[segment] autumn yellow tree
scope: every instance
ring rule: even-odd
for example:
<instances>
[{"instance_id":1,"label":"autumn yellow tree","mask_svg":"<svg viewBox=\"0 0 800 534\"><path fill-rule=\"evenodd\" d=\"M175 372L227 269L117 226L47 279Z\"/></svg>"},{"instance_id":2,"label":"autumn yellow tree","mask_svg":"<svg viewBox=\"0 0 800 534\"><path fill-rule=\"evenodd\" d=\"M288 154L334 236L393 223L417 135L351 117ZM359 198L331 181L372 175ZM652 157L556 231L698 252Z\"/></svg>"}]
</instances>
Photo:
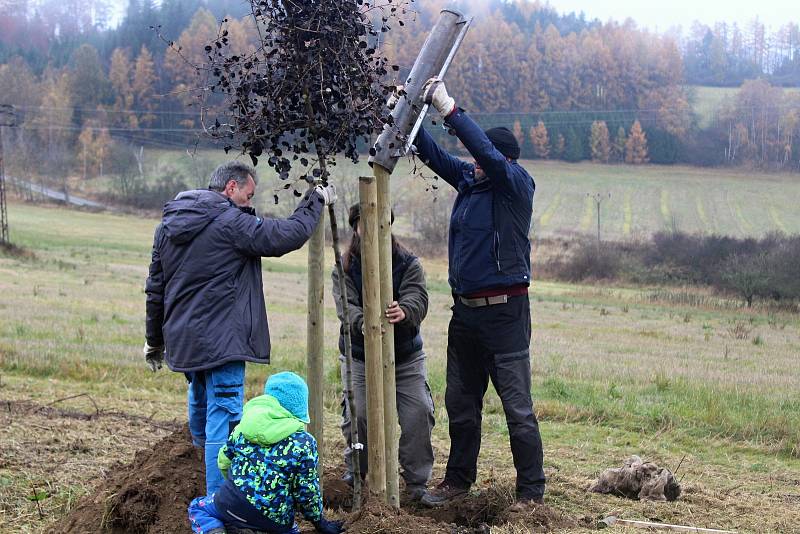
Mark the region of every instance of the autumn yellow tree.
<instances>
[{"instance_id":1,"label":"autumn yellow tree","mask_svg":"<svg viewBox=\"0 0 800 534\"><path fill-rule=\"evenodd\" d=\"M146 126L152 125L156 121L156 116L152 113L157 107L157 103L155 99L155 86L156 78L154 64L152 56L148 49L143 44L136 61L133 75L132 90L136 109L139 110L139 122Z\"/></svg>"},{"instance_id":2,"label":"autumn yellow tree","mask_svg":"<svg viewBox=\"0 0 800 534\"><path fill-rule=\"evenodd\" d=\"M549 157L550 151L550 143L547 130L543 122L538 120L537 126L531 127L529 133L534 154L537 158L546 159Z\"/></svg>"},{"instance_id":3,"label":"autumn yellow tree","mask_svg":"<svg viewBox=\"0 0 800 534\"><path fill-rule=\"evenodd\" d=\"M519 120L515 120L513 127L512 132L521 149L524 143L525 137L521 124Z\"/></svg>"},{"instance_id":4,"label":"autumn yellow tree","mask_svg":"<svg viewBox=\"0 0 800 534\"><path fill-rule=\"evenodd\" d=\"M638 120L635 120L632 126L625 145L625 162L631 164L643 164L649 161L648 157L647 142L646 136Z\"/></svg>"},{"instance_id":5,"label":"autumn yellow tree","mask_svg":"<svg viewBox=\"0 0 800 534\"><path fill-rule=\"evenodd\" d=\"M187 28L183 31L173 47L168 48L165 55L164 64L165 69L174 81L173 94L182 104L187 106L196 101L199 84L198 68L207 61L204 49L205 46L210 44L218 35L219 26L213 14L206 9L201 8L196 12ZM183 126L190 127L194 125L194 119L188 118L181 122Z\"/></svg>"},{"instance_id":6,"label":"autumn yellow tree","mask_svg":"<svg viewBox=\"0 0 800 534\"><path fill-rule=\"evenodd\" d=\"M611 149L608 129L605 121L594 121L591 126L590 135L590 150L592 161L603 163L608 163L611 153Z\"/></svg>"},{"instance_id":7,"label":"autumn yellow tree","mask_svg":"<svg viewBox=\"0 0 800 534\"><path fill-rule=\"evenodd\" d=\"M120 48L116 48L112 53L109 71L109 78L114 94L114 101L113 108L115 112L113 121L115 125L121 125L136 128L138 127L138 119L135 113L128 111L134 108L134 96L132 88L132 66L127 50Z\"/></svg>"}]
</instances>

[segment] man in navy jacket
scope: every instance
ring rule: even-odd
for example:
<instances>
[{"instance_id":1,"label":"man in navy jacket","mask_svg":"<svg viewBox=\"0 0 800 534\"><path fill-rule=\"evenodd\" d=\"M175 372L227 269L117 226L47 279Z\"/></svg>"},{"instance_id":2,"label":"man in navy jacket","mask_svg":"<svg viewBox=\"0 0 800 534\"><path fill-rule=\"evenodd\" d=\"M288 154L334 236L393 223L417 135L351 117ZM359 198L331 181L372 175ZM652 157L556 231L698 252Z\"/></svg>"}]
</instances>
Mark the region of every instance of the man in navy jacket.
<instances>
[{"instance_id":1,"label":"man in navy jacket","mask_svg":"<svg viewBox=\"0 0 800 534\"><path fill-rule=\"evenodd\" d=\"M432 78L423 88L423 99L434 106L474 159L474 163L468 163L452 156L438 146L423 128L414 143L421 160L458 191L450 220L449 241L449 281L454 297L453 313L448 331L446 408L449 416L450 452L444 480L421 499L428 506L441 505L465 493L476 480L481 434L481 415L484 396L490 379L502 401L509 431L512 454L517 474L516 495L519 502L541 503L545 488L542 443L531 399L530 335L531 323L528 290L531 278L529 237L535 184L533 178L517 162L521 150L512 133L507 128L494 128L485 132L449 96L442 81Z\"/></svg>"},{"instance_id":2,"label":"man in navy jacket","mask_svg":"<svg viewBox=\"0 0 800 534\"><path fill-rule=\"evenodd\" d=\"M240 162L229 162L218 167L211 176L208 189L182 192L165 205L161 224L156 229L147 283L145 359L153 372L160 368L164 359L171 370L184 373L188 381L188 410L189 426L195 445L205 449L207 495L216 492L223 480L217 465L217 453L241 418L244 398L245 362L269 363L270 341L263 291L261 256L280 256L303 246L317 225L325 205L336 202L334 186L318 186L307 194L290 217L283 220L257 217L251 205L257 178L254 169Z\"/></svg>"}]
</instances>

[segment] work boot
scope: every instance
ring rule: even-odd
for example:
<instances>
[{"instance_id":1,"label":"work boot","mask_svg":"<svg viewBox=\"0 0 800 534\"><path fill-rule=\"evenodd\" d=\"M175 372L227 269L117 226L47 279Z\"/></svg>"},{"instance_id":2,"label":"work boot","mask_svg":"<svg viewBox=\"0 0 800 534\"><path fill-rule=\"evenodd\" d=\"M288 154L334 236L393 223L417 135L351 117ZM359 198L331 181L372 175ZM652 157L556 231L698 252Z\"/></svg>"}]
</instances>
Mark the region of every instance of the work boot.
<instances>
[{"instance_id":1,"label":"work boot","mask_svg":"<svg viewBox=\"0 0 800 534\"><path fill-rule=\"evenodd\" d=\"M544 504L543 496L535 496L531 497L518 497L515 503L508 508L509 511L514 512L524 512L529 511L534 509L538 506Z\"/></svg>"},{"instance_id":2,"label":"work boot","mask_svg":"<svg viewBox=\"0 0 800 534\"><path fill-rule=\"evenodd\" d=\"M424 505L430 507L438 507L449 503L459 497L466 495L470 487L460 487L455 485L447 480L443 480L440 484L433 489L425 492L419 501Z\"/></svg>"},{"instance_id":3,"label":"work boot","mask_svg":"<svg viewBox=\"0 0 800 534\"><path fill-rule=\"evenodd\" d=\"M426 494L426 487L419 485L413 485L405 487L405 494L410 502L415 502L420 501L422 497Z\"/></svg>"}]
</instances>

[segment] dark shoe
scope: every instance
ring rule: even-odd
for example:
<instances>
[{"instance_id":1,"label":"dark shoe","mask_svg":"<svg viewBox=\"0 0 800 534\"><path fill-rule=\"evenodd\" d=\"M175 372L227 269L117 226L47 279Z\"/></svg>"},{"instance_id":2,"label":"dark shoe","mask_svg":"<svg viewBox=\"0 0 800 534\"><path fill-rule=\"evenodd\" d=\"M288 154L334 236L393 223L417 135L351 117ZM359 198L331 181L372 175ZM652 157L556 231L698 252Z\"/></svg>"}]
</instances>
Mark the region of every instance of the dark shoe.
<instances>
[{"instance_id":1,"label":"dark shoe","mask_svg":"<svg viewBox=\"0 0 800 534\"><path fill-rule=\"evenodd\" d=\"M453 485L450 481L444 480L438 486L422 495L420 502L424 505L430 507L438 507L449 503L457 498L467 494L469 487L461 487Z\"/></svg>"},{"instance_id":2,"label":"dark shoe","mask_svg":"<svg viewBox=\"0 0 800 534\"><path fill-rule=\"evenodd\" d=\"M542 496L536 496L534 497L519 497L515 503L509 507L508 511L515 512L525 512L533 509L537 506L545 504Z\"/></svg>"},{"instance_id":3,"label":"dark shoe","mask_svg":"<svg viewBox=\"0 0 800 534\"><path fill-rule=\"evenodd\" d=\"M407 486L405 490L405 494L410 502L415 502L420 501L425 494L427 490L425 486Z\"/></svg>"}]
</instances>

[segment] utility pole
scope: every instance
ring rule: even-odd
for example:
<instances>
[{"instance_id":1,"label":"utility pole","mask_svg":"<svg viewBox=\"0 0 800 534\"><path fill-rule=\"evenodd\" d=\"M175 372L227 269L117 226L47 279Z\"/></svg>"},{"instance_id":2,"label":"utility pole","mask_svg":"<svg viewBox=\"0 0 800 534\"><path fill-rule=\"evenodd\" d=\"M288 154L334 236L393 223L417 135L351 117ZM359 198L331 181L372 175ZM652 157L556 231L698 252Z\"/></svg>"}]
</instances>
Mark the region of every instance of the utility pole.
<instances>
[{"instance_id":1,"label":"utility pole","mask_svg":"<svg viewBox=\"0 0 800 534\"><path fill-rule=\"evenodd\" d=\"M611 198L611 193L604 195L600 193L590 194L592 193L586 193L587 197L589 197L593 199L596 205L597 221L597 255L600 256L601 238L601 205L604 200Z\"/></svg>"},{"instance_id":2,"label":"utility pole","mask_svg":"<svg viewBox=\"0 0 800 534\"><path fill-rule=\"evenodd\" d=\"M15 121L16 117L14 111L13 106L5 104L0 104L0 244L10 245L6 193L6 186L4 170L3 131L2 127L12 127L16 125Z\"/></svg>"}]
</instances>

